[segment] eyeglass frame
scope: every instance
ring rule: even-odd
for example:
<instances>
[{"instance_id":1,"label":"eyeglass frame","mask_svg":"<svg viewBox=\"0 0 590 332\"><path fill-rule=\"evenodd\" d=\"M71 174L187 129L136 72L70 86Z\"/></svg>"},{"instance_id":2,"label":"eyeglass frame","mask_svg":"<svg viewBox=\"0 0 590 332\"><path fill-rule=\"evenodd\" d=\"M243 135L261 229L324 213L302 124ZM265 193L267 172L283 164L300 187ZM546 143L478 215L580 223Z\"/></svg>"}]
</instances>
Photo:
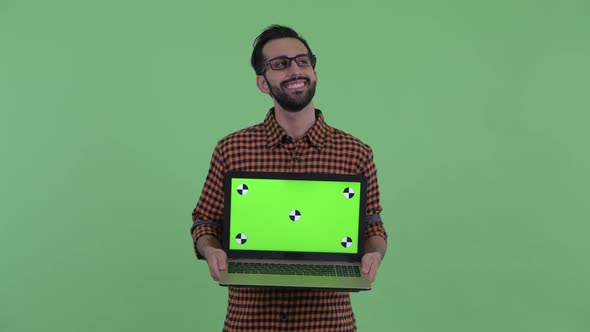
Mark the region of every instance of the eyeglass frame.
<instances>
[{"instance_id":1,"label":"eyeglass frame","mask_svg":"<svg viewBox=\"0 0 590 332\"><path fill-rule=\"evenodd\" d=\"M271 67L270 68L275 71L280 71L285 70L291 67L292 61L293 63L294 60L298 67L303 68L311 67L315 69L315 67L317 59L315 55L313 54L305 53L303 54L299 54L293 57L283 56L278 56L271 59L267 60L265 66L262 71L261 74L265 73L267 68ZM288 66L283 69L274 69L271 65L271 61L275 60L278 59L287 59L289 62ZM295 59L302 56L308 56L311 63L310 66L300 66Z\"/></svg>"}]
</instances>

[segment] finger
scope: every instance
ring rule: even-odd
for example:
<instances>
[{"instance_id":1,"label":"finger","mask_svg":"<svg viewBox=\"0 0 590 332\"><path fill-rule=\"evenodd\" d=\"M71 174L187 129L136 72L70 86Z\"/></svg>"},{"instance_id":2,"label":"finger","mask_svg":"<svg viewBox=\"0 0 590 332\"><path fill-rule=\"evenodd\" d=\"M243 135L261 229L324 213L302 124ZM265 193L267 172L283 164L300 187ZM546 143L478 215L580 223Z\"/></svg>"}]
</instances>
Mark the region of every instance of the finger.
<instances>
[{"instance_id":1,"label":"finger","mask_svg":"<svg viewBox=\"0 0 590 332\"><path fill-rule=\"evenodd\" d=\"M216 255L210 255L210 257L208 263L210 274L213 279L213 280L218 281L219 279L219 274L218 261Z\"/></svg>"},{"instance_id":2,"label":"finger","mask_svg":"<svg viewBox=\"0 0 590 332\"><path fill-rule=\"evenodd\" d=\"M227 258L225 254L220 254L217 258L217 265L219 270L222 271L228 270L227 269Z\"/></svg>"},{"instance_id":3,"label":"finger","mask_svg":"<svg viewBox=\"0 0 590 332\"><path fill-rule=\"evenodd\" d=\"M371 282L375 281L377 270L377 264L373 264L369 272L368 277Z\"/></svg>"},{"instance_id":4,"label":"finger","mask_svg":"<svg viewBox=\"0 0 590 332\"><path fill-rule=\"evenodd\" d=\"M379 263L376 259L372 259L368 258L363 261L363 272L368 278L372 283L375 279Z\"/></svg>"},{"instance_id":5,"label":"finger","mask_svg":"<svg viewBox=\"0 0 590 332\"><path fill-rule=\"evenodd\" d=\"M374 270L373 266L374 266L372 262L369 262L365 271L364 272L365 276L366 274L368 278L372 283L374 280Z\"/></svg>"},{"instance_id":6,"label":"finger","mask_svg":"<svg viewBox=\"0 0 590 332\"><path fill-rule=\"evenodd\" d=\"M364 274L368 274L370 270L370 263L366 261L363 261L362 264L362 273Z\"/></svg>"},{"instance_id":7,"label":"finger","mask_svg":"<svg viewBox=\"0 0 590 332\"><path fill-rule=\"evenodd\" d=\"M369 273L371 269L372 261L368 256L364 256L361 263L362 267L362 271L364 274L368 274Z\"/></svg>"}]
</instances>

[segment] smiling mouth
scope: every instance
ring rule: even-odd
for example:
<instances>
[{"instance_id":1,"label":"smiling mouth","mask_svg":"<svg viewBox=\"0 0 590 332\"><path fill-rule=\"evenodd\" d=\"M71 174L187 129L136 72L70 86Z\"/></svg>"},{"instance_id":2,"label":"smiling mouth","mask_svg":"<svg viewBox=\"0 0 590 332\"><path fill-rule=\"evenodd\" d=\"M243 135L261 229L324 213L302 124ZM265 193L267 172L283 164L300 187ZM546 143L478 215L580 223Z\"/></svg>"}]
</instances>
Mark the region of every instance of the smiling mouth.
<instances>
[{"instance_id":1,"label":"smiling mouth","mask_svg":"<svg viewBox=\"0 0 590 332\"><path fill-rule=\"evenodd\" d=\"M296 83L288 84L286 87L290 89L295 89L300 88L305 86L305 83L303 82L299 82L301 83Z\"/></svg>"},{"instance_id":2,"label":"smiling mouth","mask_svg":"<svg viewBox=\"0 0 590 332\"><path fill-rule=\"evenodd\" d=\"M296 90L304 88L308 83L306 79L301 78L301 79L292 80L288 82L283 84L284 87L290 90Z\"/></svg>"}]
</instances>

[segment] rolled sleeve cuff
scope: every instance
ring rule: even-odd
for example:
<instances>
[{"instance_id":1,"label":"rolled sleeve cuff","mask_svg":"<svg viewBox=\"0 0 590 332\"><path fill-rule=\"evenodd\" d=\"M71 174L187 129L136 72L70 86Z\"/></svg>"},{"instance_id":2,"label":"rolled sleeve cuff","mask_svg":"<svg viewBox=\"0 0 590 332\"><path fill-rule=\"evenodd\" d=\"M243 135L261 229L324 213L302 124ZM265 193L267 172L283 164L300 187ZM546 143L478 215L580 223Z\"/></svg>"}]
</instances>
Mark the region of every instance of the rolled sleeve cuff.
<instances>
[{"instance_id":1,"label":"rolled sleeve cuff","mask_svg":"<svg viewBox=\"0 0 590 332\"><path fill-rule=\"evenodd\" d=\"M383 223L379 214L375 214L367 217L366 222L365 238L368 238L374 236L380 236L385 240L387 241L387 233L384 227Z\"/></svg>"},{"instance_id":2,"label":"rolled sleeve cuff","mask_svg":"<svg viewBox=\"0 0 590 332\"><path fill-rule=\"evenodd\" d=\"M190 229L190 233L193 239L194 249L196 255L198 259L204 259L204 257L198 252L197 247L197 242L198 238L206 235L210 235L216 237L221 243L222 239L222 229L220 223L212 221L196 220L193 224Z\"/></svg>"}]
</instances>

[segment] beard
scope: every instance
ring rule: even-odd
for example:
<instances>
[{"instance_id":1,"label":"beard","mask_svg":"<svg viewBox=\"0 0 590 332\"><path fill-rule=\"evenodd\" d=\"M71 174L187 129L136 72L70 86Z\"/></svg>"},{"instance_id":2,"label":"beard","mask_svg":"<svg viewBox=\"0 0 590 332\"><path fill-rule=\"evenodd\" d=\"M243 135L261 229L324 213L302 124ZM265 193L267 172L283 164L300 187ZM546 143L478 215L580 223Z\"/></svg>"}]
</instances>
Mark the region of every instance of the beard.
<instances>
[{"instance_id":1,"label":"beard","mask_svg":"<svg viewBox=\"0 0 590 332\"><path fill-rule=\"evenodd\" d=\"M299 112L309 104L315 95L316 85L316 81L311 82L309 78L305 77L295 77L288 80L284 81L278 86L274 86L268 83L271 91L271 95L274 99L285 111L292 112ZM286 92L284 86L290 82L297 80L305 80L308 87L307 90L294 92L294 95L290 94Z\"/></svg>"}]
</instances>

